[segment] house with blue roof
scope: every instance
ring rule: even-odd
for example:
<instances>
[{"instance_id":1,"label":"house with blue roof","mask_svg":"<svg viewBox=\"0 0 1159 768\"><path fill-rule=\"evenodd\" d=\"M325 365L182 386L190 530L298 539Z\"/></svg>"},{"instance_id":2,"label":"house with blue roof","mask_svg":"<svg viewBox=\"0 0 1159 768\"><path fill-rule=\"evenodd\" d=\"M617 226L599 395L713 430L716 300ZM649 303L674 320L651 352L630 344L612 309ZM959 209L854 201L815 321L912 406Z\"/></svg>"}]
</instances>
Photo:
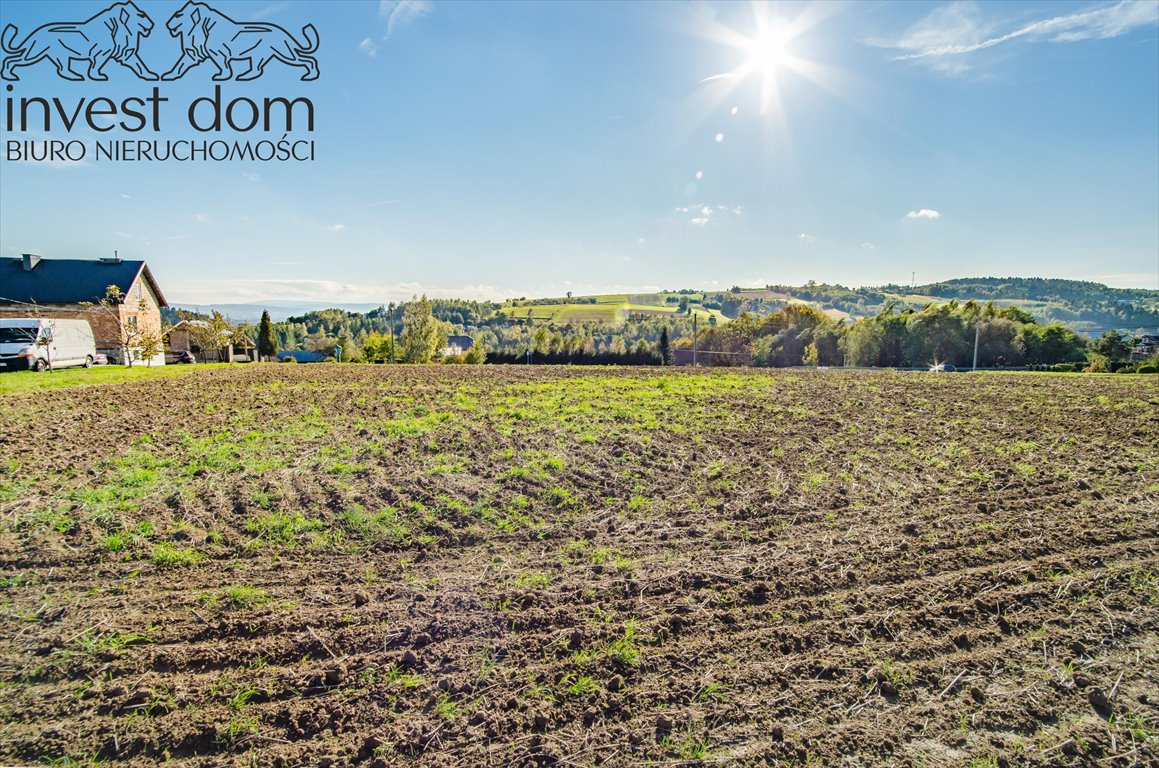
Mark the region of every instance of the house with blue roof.
<instances>
[{"instance_id":1,"label":"house with blue roof","mask_svg":"<svg viewBox=\"0 0 1159 768\"><path fill-rule=\"evenodd\" d=\"M168 305L145 261L125 260L117 257L92 260L43 258L35 254L23 254L21 258L0 258L0 317L26 317L89 320L98 352L106 354L112 362L124 364L130 360L164 365L164 353L159 354L150 361L143 360L133 342L142 334L151 333L160 338L162 333L160 309ZM120 299L100 303L110 294L110 287L115 287Z\"/></svg>"}]
</instances>

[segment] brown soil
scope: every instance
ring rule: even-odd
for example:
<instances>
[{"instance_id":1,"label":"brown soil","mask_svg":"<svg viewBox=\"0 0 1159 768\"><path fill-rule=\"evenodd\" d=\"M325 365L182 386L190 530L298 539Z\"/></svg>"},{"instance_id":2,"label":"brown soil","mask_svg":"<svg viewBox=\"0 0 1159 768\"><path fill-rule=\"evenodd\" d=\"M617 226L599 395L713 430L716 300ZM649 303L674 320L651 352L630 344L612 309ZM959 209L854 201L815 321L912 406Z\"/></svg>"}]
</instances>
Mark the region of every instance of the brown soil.
<instances>
[{"instance_id":1,"label":"brown soil","mask_svg":"<svg viewBox=\"0 0 1159 768\"><path fill-rule=\"evenodd\" d=\"M699 764L1005 766L1156 765L1159 752L1159 379L1133 376L939 375L880 372L716 372L437 367L255 366L196 372L180 378L0 398L0 762L290 766Z\"/></svg>"}]
</instances>

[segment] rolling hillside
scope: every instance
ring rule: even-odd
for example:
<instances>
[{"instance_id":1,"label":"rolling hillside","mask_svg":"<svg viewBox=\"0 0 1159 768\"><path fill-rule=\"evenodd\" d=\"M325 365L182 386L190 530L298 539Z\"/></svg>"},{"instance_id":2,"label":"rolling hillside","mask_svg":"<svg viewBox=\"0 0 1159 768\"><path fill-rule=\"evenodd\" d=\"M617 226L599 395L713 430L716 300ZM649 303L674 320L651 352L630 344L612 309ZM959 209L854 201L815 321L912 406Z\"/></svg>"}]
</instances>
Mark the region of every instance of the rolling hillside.
<instances>
[{"instance_id":1,"label":"rolling hillside","mask_svg":"<svg viewBox=\"0 0 1159 768\"><path fill-rule=\"evenodd\" d=\"M962 278L938 283L916 286L891 285L851 289L838 285L809 283L803 286L769 285L762 289L732 289L719 292L682 291L641 294L613 294L577 297L512 300L501 305L497 313L509 319L561 323L586 321L621 322L631 315L659 315L683 313L683 304L706 320L711 316L723 324L743 311L760 316L770 314L791 303L807 304L837 320L875 315L890 305L916 308L932 303L975 301L982 304L992 301L999 307L1016 306L1044 323L1060 322L1093 336L1110 329L1159 333L1159 290L1111 288L1101 284L1081 281L1035 278Z\"/></svg>"}]
</instances>

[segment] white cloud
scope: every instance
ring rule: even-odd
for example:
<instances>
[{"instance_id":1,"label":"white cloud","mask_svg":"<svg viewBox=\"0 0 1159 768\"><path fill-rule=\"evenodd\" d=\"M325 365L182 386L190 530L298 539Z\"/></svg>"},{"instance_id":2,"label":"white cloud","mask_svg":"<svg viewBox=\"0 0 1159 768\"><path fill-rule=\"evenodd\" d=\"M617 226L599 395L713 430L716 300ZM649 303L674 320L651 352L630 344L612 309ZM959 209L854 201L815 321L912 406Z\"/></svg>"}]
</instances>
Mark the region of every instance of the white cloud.
<instances>
[{"instance_id":1,"label":"white cloud","mask_svg":"<svg viewBox=\"0 0 1159 768\"><path fill-rule=\"evenodd\" d=\"M368 37L363 39L358 46L359 51L371 58L377 58L377 46L372 39Z\"/></svg>"},{"instance_id":2,"label":"white cloud","mask_svg":"<svg viewBox=\"0 0 1159 768\"><path fill-rule=\"evenodd\" d=\"M198 212L193 214L192 218L196 221L200 223L207 223L210 221L210 217L206 214L202 212Z\"/></svg>"},{"instance_id":3,"label":"white cloud","mask_svg":"<svg viewBox=\"0 0 1159 768\"><path fill-rule=\"evenodd\" d=\"M941 217L940 211L929 209L923 209L917 210L911 210L906 214L906 218L911 220L922 219L935 220Z\"/></svg>"},{"instance_id":4,"label":"white cloud","mask_svg":"<svg viewBox=\"0 0 1159 768\"><path fill-rule=\"evenodd\" d=\"M243 171L242 175L246 180L251 182L255 182L259 181L260 177L257 173L251 172L247 172Z\"/></svg>"},{"instance_id":5,"label":"white cloud","mask_svg":"<svg viewBox=\"0 0 1159 768\"><path fill-rule=\"evenodd\" d=\"M134 235L121 231L115 231L113 235L123 238L132 239Z\"/></svg>"},{"instance_id":6,"label":"white cloud","mask_svg":"<svg viewBox=\"0 0 1159 768\"><path fill-rule=\"evenodd\" d=\"M870 44L899 50L898 61L921 61L940 71L955 74L968 70L971 65L965 60L970 54L1015 41L1026 43L1065 43L1118 37L1140 28L1159 25L1159 4L1151 0L1121 0L1121 2L1093 5L1073 13L1037 20L1011 29L998 20L984 18L980 8L972 2L954 2L934 9L923 19L912 26L895 41L870 40Z\"/></svg>"},{"instance_id":7,"label":"white cloud","mask_svg":"<svg viewBox=\"0 0 1159 768\"><path fill-rule=\"evenodd\" d=\"M643 245L646 243L646 239L642 237L638 238L637 239L637 245Z\"/></svg>"},{"instance_id":8,"label":"white cloud","mask_svg":"<svg viewBox=\"0 0 1159 768\"><path fill-rule=\"evenodd\" d=\"M730 213L736 216L741 216L744 212L744 207L719 204L714 205L699 203L675 207L672 212L679 214L691 214L690 223L699 226L704 226L709 223L714 215L718 213Z\"/></svg>"},{"instance_id":9,"label":"white cloud","mask_svg":"<svg viewBox=\"0 0 1159 768\"><path fill-rule=\"evenodd\" d=\"M1159 288L1159 273L1153 272L1141 272L1137 273L1114 273L1077 276L1075 279L1092 281L1116 287L1129 288L1138 288L1154 290Z\"/></svg>"},{"instance_id":10,"label":"white cloud","mask_svg":"<svg viewBox=\"0 0 1159 768\"><path fill-rule=\"evenodd\" d=\"M863 250L867 252L872 252L876 250L875 244L868 242L863 242L860 247Z\"/></svg>"},{"instance_id":11,"label":"white cloud","mask_svg":"<svg viewBox=\"0 0 1159 768\"><path fill-rule=\"evenodd\" d=\"M430 13L432 9L431 3L426 0L380 0L379 7L379 16L387 16L387 37L394 33L395 28L403 26Z\"/></svg>"},{"instance_id":12,"label":"white cloud","mask_svg":"<svg viewBox=\"0 0 1159 768\"><path fill-rule=\"evenodd\" d=\"M815 241L816 237L812 235L805 233L801 233L798 235L798 239L804 242L811 243Z\"/></svg>"},{"instance_id":13,"label":"white cloud","mask_svg":"<svg viewBox=\"0 0 1159 768\"><path fill-rule=\"evenodd\" d=\"M326 227L327 231L336 232L346 229L346 224L337 223L335 224L327 225Z\"/></svg>"},{"instance_id":14,"label":"white cloud","mask_svg":"<svg viewBox=\"0 0 1159 768\"><path fill-rule=\"evenodd\" d=\"M125 193L121 193L121 197L125 199L132 199L130 195Z\"/></svg>"}]
</instances>

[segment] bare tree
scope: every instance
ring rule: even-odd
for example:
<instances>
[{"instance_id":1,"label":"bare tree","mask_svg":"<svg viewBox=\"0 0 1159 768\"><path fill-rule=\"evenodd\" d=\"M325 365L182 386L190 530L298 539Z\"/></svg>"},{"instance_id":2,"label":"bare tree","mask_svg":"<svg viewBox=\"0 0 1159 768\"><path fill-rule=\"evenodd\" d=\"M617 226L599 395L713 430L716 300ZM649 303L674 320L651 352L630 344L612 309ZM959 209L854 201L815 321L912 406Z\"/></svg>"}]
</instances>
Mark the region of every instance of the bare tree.
<instances>
[{"instance_id":1,"label":"bare tree","mask_svg":"<svg viewBox=\"0 0 1159 768\"><path fill-rule=\"evenodd\" d=\"M230 343L231 337L235 332L226 319L220 312L213 310L210 317L205 320L197 320L189 321L189 330L192 340L206 358L202 362L208 362L207 353L211 351L217 354Z\"/></svg>"},{"instance_id":2,"label":"bare tree","mask_svg":"<svg viewBox=\"0 0 1159 768\"><path fill-rule=\"evenodd\" d=\"M96 302L80 302L84 306L91 307L96 311L104 313L115 325L118 332L120 353L130 368L133 364L133 351L144 357L142 337L151 333L150 329L140 327L138 316L132 315L126 316L121 313L126 297L117 285L107 285L105 296ZM137 306L139 314L143 315L148 312L149 306L143 295L139 298ZM160 346L159 339L154 346ZM154 352L150 359L158 352Z\"/></svg>"}]
</instances>

